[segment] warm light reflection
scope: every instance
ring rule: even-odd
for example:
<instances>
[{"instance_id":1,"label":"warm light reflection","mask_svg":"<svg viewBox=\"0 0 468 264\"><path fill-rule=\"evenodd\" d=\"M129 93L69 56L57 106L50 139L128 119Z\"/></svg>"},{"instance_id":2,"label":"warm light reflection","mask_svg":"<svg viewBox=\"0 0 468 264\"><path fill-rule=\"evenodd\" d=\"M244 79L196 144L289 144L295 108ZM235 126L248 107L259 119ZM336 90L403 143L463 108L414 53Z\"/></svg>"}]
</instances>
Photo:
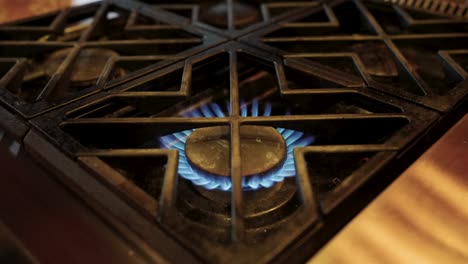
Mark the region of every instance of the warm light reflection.
<instances>
[{"instance_id":1,"label":"warm light reflection","mask_svg":"<svg viewBox=\"0 0 468 264\"><path fill-rule=\"evenodd\" d=\"M101 0L73 0L72 3L72 5L82 5L94 2L97 2Z\"/></svg>"},{"instance_id":2,"label":"warm light reflection","mask_svg":"<svg viewBox=\"0 0 468 264\"><path fill-rule=\"evenodd\" d=\"M3 23L16 20L34 16L54 11L65 8L71 6L75 6L87 4L94 2L99 2L99 0L40 0L42 1L34 0L23 0L19 1L7 0L0 0L0 23Z\"/></svg>"}]
</instances>

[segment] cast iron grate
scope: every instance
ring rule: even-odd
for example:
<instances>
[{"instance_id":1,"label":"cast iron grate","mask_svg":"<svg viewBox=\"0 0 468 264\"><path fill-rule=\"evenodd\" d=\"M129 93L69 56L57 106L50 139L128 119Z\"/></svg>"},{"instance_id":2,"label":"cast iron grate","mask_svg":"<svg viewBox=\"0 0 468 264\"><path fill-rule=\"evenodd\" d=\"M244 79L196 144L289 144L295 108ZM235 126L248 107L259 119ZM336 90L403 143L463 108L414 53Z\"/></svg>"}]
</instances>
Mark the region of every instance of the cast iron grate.
<instances>
[{"instance_id":1,"label":"cast iron grate","mask_svg":"<svg viewBox=\"0 0 468 264\"><path fill-rule=\"evenodd\" d=\"M383 170L398 163L397 155L436 119L435 113L373 91L362 80L346 73L329 72L327 76L320 76L311 66L293 58L284 59L236 42L230 42L145 76L115 87L107 93L99 94L32 120L57 145L71 157L75 157L89 170L151 219L159 219L159 223L179 241L205 261L239 262L239 253L243 262L267 262L276 257L307 230L323 225L333 229L328 223L345 221L332 215L348 202L347 214L360 207L352 197L360 193L376 177L381 177L377 182L383 183L388 176ZM260 128L284 129L301 133L297 138L313 137L290 151L293 158L292 177L285 177L272 183L244 183L242 162L244 138L243 126L252 134ZM172 147L166 140L180 138L175 144L184 144L186 139L180 139L186 131L201 131L208 128L228 131L224 140L229 149L227 188L207 182L198 182L186 174L189 163L178 158L177 154L187 156L188 149ZM145 236L130 219L123 219L137 232ZM314 242L309 248L318 248L320 243Z\"/></svg>"},{"instance_id":2,"label":"cast iron grate","mask_svg":"<svg viewBox=\"0 0 468 264\"><path fill-rule=\"evenodd\" d=\"M334 68L338 64L342 69L362 78L372 87L381 91L404 98L441 111L450 111L468 92L467 86L466 49L468 42L468 20L461 18L454 18L441 14L424 12L420 9L382 3L378 1L351 1L345 0L325 2L321 7L309 10L301 15L284 21L275 26L258 31L249 36L244 37L244 41L255 42L263 48L286 57L301 58L313 65L329 65Z\"/></svg>"},{"instance_id":3,"label":"cast iron grate","mask_svg":"<svg viewBox=\"0 0 468 264\"><path fill-rule=\"evenodd\" d=\"M231 38L235 38L267 25L298 13L306 8L312 8L320 5L321 1L293 1L271 0L248 1L246 0L226 0L190 1L161 1L141 0L151 5L155 9L163 9L178 15L186 23L224 35Z\"/></svg>"},{"instance_id":4,"label":"cast iron grate","mask_svg":"<svg viewBox=\"0 0 468 264\"><path fill-rule=\"evenodd\" d=\"M374 1L281 2L277 1L207 1L197 5L194 1L159 2L152 6L128 0L114 0L63 11L0 28L0 98L12 109L30 118L31 131L22 123L14 139L23 139L25 150L53 171L64 181L101 204L154 249L157 254L173 262L262 263L306 260L385 187L426 148L435 132L445 129L442 120L447 120L463 102L467 92L466 21ZM97 70L81 66L79 57L94 59ZM45 74L31 74L30 68L45 66ZM0 111L0 116L8 116L7 129L17 118ZM238 9L253 17L234 14ZM30 83L36 77L40 85ZM218 156L220 161L212 166Z\"/></svg>"},{"instance_id":5,"label":"cast iron grate","mask_svg":"<svg viewBox=\"0 0 468 264\"><path fill-rule=\"evenodd\" d=\"M105 2L76 7L38 17L0 26L0 83L1 100L25 116L31 116L84 95L102 90L123 79L137 76L164 66L207 48L221 39L211 34L202 32L182 23L178 23L166 13L142 8L140 4L134 3L126 5L117 1L103 1Z\"/></svg>"}]
</instances>

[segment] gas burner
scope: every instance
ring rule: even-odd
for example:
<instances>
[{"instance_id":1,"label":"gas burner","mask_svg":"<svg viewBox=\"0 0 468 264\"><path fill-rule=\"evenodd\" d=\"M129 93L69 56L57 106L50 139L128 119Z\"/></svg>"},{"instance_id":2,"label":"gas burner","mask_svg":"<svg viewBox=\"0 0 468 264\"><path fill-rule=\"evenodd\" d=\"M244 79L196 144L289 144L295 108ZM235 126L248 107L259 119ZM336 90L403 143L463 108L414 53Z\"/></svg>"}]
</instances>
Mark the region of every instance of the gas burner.
<instances>
[{"instance_id":1,"label":"gas burner","mask_svg":"<svg viewBox=\"0 0 468 264\"><path fill-rule=\"evenodd\" d=\"M310 145L315 139L311 136L306 136L301 132L289 129L254 126L241 126L241 143L243 180L242 185L245 190L256 190L260 188L270 188L276 183L281 182L286 178L295 176L295 166L293 152L294 148ZM179 153L179 174L184 178L189 180L195 184L211 190L216 189L228 191L232 188L229 165L230 158L229 127L212 127L184 131L171 134L160 138L161 146L168 149L177 149ZM225 117L224 113L216 102L203 105L184 114L187 117ZM249 110L247 104L243 103L240 108L242 117L259 116L259 105L258 100L253 100L249 115ZM262 116L270 116L272 108L271 103L267 103Z\"/></svg>"},{"instance_id":2,"label":"gas burner","mask_svg":"<svg viewBox=\"0 0 468 264\"><path fill-rule=\"evenodd\" d=\"M120 55L112 50L100 48L86 48L81 51L73 64L70 77L70 85L77 87L83 87L90 86L96 83L103 71L103 70L111 58L116 58ZM66 49L58 50L50 55L45 62L45 74L50 77L54 75L64 60L70 53L72 51L71 47ZM114 71L119 75L124 75L124 73L120 71Z\"/></svg>"},{"instance_id":3,"label":"gas burner","mask_svg":"<svg viewBox=\"0 0 468 264\"><path fill-rule=\"evenodd\" d=\"M256 22L259 18L260 14L256 8L246 4L237 1L233 1L232 6L234 25L237 28L241 28L247 26ZM202 13L201 17L203 21L205 21L213 25L224 28L228 27L228 12L229 12L227 3L224 1L219 3L209 6L206 12Z\"/></svg>"},{"instance_id":4,"label":"gas burner","mask_svg":"<svg viewBox=\"0 0 468 264\"><path fill-rule=\"evenodd\" d=\"M241 149L242 171L245 177L264 174L281 166L286 155L286 144L280 133L272 127L250 126L242 126L240 129L241 140ZM230 173L229 165L230 161L229 127L225 126L213 127L197 129L187 137L185 148L187 160L194 169L212 175L222 177L229 177Z\"/></svg>"}]
</instances>

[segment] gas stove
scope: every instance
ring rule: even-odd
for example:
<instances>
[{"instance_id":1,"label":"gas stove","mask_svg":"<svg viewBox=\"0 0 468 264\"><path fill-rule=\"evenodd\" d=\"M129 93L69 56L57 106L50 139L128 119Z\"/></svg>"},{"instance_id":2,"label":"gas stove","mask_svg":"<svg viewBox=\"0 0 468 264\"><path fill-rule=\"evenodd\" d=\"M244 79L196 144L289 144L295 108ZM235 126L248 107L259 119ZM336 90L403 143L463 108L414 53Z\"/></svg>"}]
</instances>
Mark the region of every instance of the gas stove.
<instances>
[{"instance_id":1,"label":"gas stove","mask_svg":"<svg viewBox=\"0 0 468 264\"><path fill-rule=\"evenodd\" d=\"M125 0L111 0L65 10L0 26L0 89L2 138L8 138L8 146L14 155L23 150L91 205L99 204L99 214L117 220L127 230L115 229L120 237L132 232L148 246L155 261L233 263L301 262L308 259L410 164L466 110L468 58L468 15L462 6L420 10L420 4L395 5L378 1L345 0L289 2L273 1L160 1L156 3Z\"/></svg>"}]
</instances>

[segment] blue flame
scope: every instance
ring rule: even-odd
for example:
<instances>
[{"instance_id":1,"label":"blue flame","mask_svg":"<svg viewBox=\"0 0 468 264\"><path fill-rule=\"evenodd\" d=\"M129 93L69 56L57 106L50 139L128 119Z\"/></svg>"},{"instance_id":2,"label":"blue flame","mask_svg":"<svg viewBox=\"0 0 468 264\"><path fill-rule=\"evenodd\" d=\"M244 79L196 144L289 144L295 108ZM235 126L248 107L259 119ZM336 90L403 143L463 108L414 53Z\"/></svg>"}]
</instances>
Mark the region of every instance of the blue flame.
<instances>
[{"instance_id":1,"label":"blue flame","mask_svg":"<svg viewBox=\"0 0 468 264\"><path fill-rule=\"evenodd\" d=\"M282 128L277 128L277 130L283 137L286 143L287 149L287 156L282 166L265 174L246 177L242 178L242 185L244 189L255 190L262 187L268 188L288 177L294 177L296 174L293 152L294 148L306 146L312 144L316 139L312 136L304 136L304 133L298 131ZM225 191L229 191L232 186L230 177L221 177L208 174L199 170L194 169L189 163L185 154L185 144L187 139L195 129L178 132L158 138L162 147L168 149L175 149L179 151L179 162L178 173L184 178L199 186L212 190L217 189ZM184 114L183 117L225 117L224 113L219 105L215 103L203 104L203 105ZM251 116L255 117L259 115L259 104L258 100L253 100L251 110L250 108ZM272 111L272 107L271 103L266 103L263 110L263 116L270 116ZM246 103L241 103L241 116L245 117L249 116L249 110ZM229 103L227 107L229 113L230 111Z\"/></svg>"}]
</instances>

